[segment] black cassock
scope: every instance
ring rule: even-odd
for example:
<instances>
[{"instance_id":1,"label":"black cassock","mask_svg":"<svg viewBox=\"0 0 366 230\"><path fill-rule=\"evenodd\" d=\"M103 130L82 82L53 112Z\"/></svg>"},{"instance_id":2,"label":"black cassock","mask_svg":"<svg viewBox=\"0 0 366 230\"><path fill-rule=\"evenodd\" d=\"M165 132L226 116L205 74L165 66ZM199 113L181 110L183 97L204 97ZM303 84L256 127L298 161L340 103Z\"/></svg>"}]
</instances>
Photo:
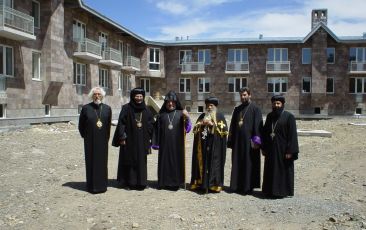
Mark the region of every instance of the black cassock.
<instances>
[{"instance_id":1,"label":"black cassock","mask_svg":"<svg viewBox=\"0 0 366 230\"><path fill-rule=\"evenodd\" d=\"M265 154L264 173L263 184L262 189L263 193L269 196L275 196L279 197L292 196L294 195L294 160L298 159L298 154L299 150L295 117L290 113L286 111L283 111L279 118L272 112L268 114L265 123L263 133L263 150ZM292 159L285 159L285 153L292 154ZM275 137L271 138L272 129L274 130Z\"/></svg>"},{"instance_id":2,"label":"black cassock","mask_svg":"<svg viewBox=\"0 0 366 230\"><path fill-rule=\"evenodd\" d=\"M93 102L83 106L80 113L78 129L84 140L85 161L86 171L87 191L94 193L104 192L107 190L108 178L108 170L107 166L108 160L108 143L110 135L111 121L111 109L108 105L104 104L97 105ZM99 117L103 125L101 127L97 127L97 121Z\"/></svg>"},{"instance_id":3,"label":"black cassock","mask_svg":"<svg viewBox=\"0 0 366 230\"><path fill-rule=\"evenodd\" d=\"M153 117L150 111L146 108L140 111L136 112L129 102L123 106L121 110L112 143L113 146L120 147L118 167L117 177L117 181L123 186L142 188L147 185L147 154L150 154L151 139L153 128ZM119 145L120 140L126 140L126 145ZM141 117L142 127L137 127L137 121L140 121Z\"/></svg>"},{"instance_id":4,"label":"black cassock","mask_svg":"<svg viewBox=\"0 0 366 230\"><path fill-rule=\"evenodd\" d=\"M175 110L173 111L160 113L156 121L155 125L155 129L153 141L153 145L159 145L158 166L158 185L160 188L167 187L178 187L185 183L185 147L184 143L185 135L185 123L183 114L181 110ZM173 127L169 129L170 120Z\"/></svg>"},{"instance_id":5,"label":"black cassock","mask_svg":"<svg viewBox=\"0 0 366 230\"><path fill-rule=\"evenodd\" d=\"M205 190L208 189L212 191L219 192L222 190L224 183L224 169L226 157L226 149L228 130L227 124L224 115L220 113L216 113L216 120L213 127L201 125L198 123L203 120L205 116L204 112L198 118L193 130L194 134L194 139L192 155L191 189L201 189Z\"/></svg>"},{"instance_id":6,"label":"black cassock","mask_svg":"<svg viewBox=\"0 0 366 230\"><path fill-rule=\"evenodd\" d=\"M254 137L261 137L260 133L263 125L263 120L261 110L252 102L247 105L242 104L236 107L233 112L228 139L228 147L232 149L232 166L230 188L233 191L241 193L246 193L250 192L255 188L260 188L260 149L254 149L251 145L251 139Z\"/></svg>"}]
</instances>

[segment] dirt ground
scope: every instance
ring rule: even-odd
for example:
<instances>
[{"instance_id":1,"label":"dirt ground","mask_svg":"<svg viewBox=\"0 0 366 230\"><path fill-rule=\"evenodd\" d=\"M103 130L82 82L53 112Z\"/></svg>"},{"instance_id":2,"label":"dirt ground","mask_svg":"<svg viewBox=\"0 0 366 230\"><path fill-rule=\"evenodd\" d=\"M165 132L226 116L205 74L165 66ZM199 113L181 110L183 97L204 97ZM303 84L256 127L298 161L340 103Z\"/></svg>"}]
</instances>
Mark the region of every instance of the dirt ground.
<instances>
[{"instance_id":1,"label":"dirt ground","mask_svg":"<svg viewBox=\"0 0 366 230\"><path fill-rule=\"evenodd\" d=\"M319 137L299 136L300 151L299 159L295 164L295 197L273 200L264 198L259 189L252 195L245 195L234 194L224 191L218 194L199 194L183 189L176 191L156 190L157 151L148 156L148 173L149 187L143 191L131 191L118 188L116 181L116 176L118 157L118 149L110 146L109 153L109 185L107 193L94 195L85 192L85 172L83 143L75 124L65 123L46 125L35 125L30 128L0 133L0 229L186 229L366 229L366 146L365 142L366 126L352 126L349 122L366 123L366 118L339 117L328 120L312 121L297 121L298 129L320 129L332 132L332 137ZM193 133L189 133L186 147L186 181L190 181L190 169ZM228 149L225 171L225 186L230 184L231 152Z\"/></svg>"}]
</instances>

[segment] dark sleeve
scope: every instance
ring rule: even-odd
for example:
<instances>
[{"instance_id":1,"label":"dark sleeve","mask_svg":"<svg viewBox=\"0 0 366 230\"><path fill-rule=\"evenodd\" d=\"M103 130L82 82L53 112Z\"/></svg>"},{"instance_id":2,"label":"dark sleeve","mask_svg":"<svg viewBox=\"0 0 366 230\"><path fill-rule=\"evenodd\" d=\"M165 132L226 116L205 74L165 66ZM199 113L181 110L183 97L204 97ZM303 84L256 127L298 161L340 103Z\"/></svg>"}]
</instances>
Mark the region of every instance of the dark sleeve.
<instances>
[{"instance_id":1,"label":"dark sleeve","mask_svg":"<svg viewBox=\"0 0 366 230\"><path fill-rule=\"evenodd\" d=\"M297 161L298 157L299 150L297 133L296 122L295 118L291 113L288 118L287 127L288 133L287 152L287 153L293 154L292 159Z\"/></svg>"},{"instance_id":2,"label":"dark sleeve","mask_svg":"<svg viewBox=\"0 0 366 230\"><path fill-rule=\"evenodd\" d=\"M118 123L113 137L112 144L113 146L118 147L121 145L119 143L121 139L122 140L127 139L126 129L126 125L128 112L126 107L124 106L123 106L119 116Z\"/></svg>"},{"instance_id":3,"label":"dark sleeve","mask_svg":"<svg viewBox=\"0 0 366 230\"><path fill-rule=\"evenodd\" d=\"M254 141L254 139L256 144L261 144L262 140L261 133L263 126L263 120L261 111L257 106L254 111L254 114L253 131L251 139Z\"/></svg>"},{"instance_id":4,"label":"dark sleeve","mask_svg":"<svg viewBox=\"0 0 366 230\"><path fill-rule=\"evenodd\" d=\"M152 138L152 147L153 149L157 149L159 148L160 132L160 116L158 115L154 124L154 126Z\"/></svg>"},{"instance_id":5,"label":"dark sleeve","mask_svg":"<svg viewBox=\"0 0 366 230\"><path fill-rule=\"evenodd\" d=\"M148 131L150 139L151 140L153 134L154 126L154 119L152 113L148 110L147 109L148 119Z\"/></svg>"},{"instance_id":6,"label":"dark sleeve","mask_svg":"<svg viewBox=\"0 0 366 230\"><path fill-rule=\"evenodd\" d=\"M107 133L107 137L108 141L110 137L111 124L112 120L112 111L111 107L108 107L108 118Z\"/></svg>"},{"instance_id":7,"label":"dark sleeve","mask_svg":"<svg viewBox=\"0 0 366 230\"><path fill-rule=\"evenodd\" d=\"M85 136L86 124L86 108L84 107L83 106L79 116L79 121L78 126L79 132L82 138L86 137Z\"/></svg>"},{"instance_id":8,"label":"dark sleeve","mask_svg":"<svg viewBox=\"0 0 366 230\"><path fill-rule=\"evenodd\" d=\"M230 124L229 132L228 136L227 145L228 148L232 148L233 144L233 140L235 140L235 133L234 129L235 129L234 123L235 124L237 120L237 115L236 108L234 108L234 110L232 114L232 118Z\"/></svg>"},{"instance_id":9,"label":"dark sleeve","mask_svg":"<svg viewBox=\"0 0 366 230\"><path fill-rule=\"evenodd\" d=\"M270 152L269 151L270 141L269 137L270 139L269 133L271 132L270 129L271 129L270 125L271 121L271 117L269 113L266 118L265 123L262 130L262 142L261 149L266 153Z\"/></svg>"}]
</instances>

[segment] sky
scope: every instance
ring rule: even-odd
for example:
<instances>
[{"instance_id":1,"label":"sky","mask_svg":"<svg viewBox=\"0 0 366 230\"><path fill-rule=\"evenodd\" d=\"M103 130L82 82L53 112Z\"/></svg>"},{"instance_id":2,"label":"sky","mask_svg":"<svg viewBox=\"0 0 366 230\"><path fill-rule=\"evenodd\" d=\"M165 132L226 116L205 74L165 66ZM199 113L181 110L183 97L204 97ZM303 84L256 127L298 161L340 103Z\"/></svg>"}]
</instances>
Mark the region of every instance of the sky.
<instances>
[{"instance_id":1,"label":"sky","mask_svg":"<svg viewBox=\"0 0 366 230\"><path fill-rule=\"evenodd\" d=\"M361 36L366 30L366 0L128 0L83 0L84 4L90 7L136 34L148 40L173 40L178 37L194 39L241 38L256 38L261 34L265 37L304 37L311 31L311 9L328 9L328 27L337 36Z\"/></svg>"}]
</instances>

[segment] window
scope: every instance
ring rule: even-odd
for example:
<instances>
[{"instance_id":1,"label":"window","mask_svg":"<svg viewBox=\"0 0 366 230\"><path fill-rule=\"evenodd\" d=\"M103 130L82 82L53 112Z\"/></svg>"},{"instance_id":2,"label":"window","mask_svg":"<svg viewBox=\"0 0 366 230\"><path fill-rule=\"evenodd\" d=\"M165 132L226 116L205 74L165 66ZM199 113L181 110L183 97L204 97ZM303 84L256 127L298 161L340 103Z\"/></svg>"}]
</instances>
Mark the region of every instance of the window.
<instances>
[{"instance_id":1,"label":"window","mask_svg":"<svg viewBox=\"0 0 366 230\"><path fill-rule=\"evenodd\" d=\"M73 66L73 84L78 85L86 85L86 64L76 63L74 61Z\"/></svg>"},{"instance_id":2,"label":"window","mask_svg":"<svg viewBox=\"0 0 366 230\"><path fill-rule=\"evenodd\" d=\"M353 47L351 48L350 49L350 58L349 56L350 61L362 62L366 62L366 48L364 47Z\"/></svg>"},{"instance_id":3,"label":"window","mask_svg":"<svg viewBox=\"0 0 366 230\"><path fill-rule=\"evenodd\" d=\"M334 78L330 77L327 77L326 86L326 93L331 94L335 93L334 92Z\"/></svg>"},{"instance_id":4,"label":"window","mask_svg":"<svg viewBox=\"0 0 366 230\"><path fill-rule=\"evenodd\" d=\"M192 62L192 51L190 50L180 50L179 55L179 63L180 65L184 63L182 62Z\"/></svg>"},{"instance_id":5,"label":"window","mask_svg":"<svg viewBox=\"0 0 366 230\"><path fill-rule=\"evenodd\" d=\"M190 83L191 79L189 78L180 78L179 81L179 92L182 93L189 93L191 92L190 87Z\"/></svg>"},{"instance_id":6,"label":"window","mask_svg":"<svg viewBox=\"0 0 366 230\"><path fill-rule=\"evenodd\" d=\"M108 35L106 33L100 32L99 35L99 42L101 45L102 52L103 51L105 51L108 46Z\"/></svg>"},{"instance_id":7,"label":"window","mask_svg":"<svg viewBox=\"0 0 366 230\"><path fill-rule=\"evenodd\" d=\"M51 105L47 104L45 106L45 116L50 116L51 114Z\"/></svg>"},{"instance_id":8,"label":"window","mask_svg":"<svg viewBox=\"0 0 366 230\"><path fill-rule=\"evenodd\" d=\"M6 3L4 4L6 7L13 8L13 1L11 0L5 0L4 2Z\"/></svg>"},{"instance_id":9,"label":"window","mask_svg":"<svg viewBox=\"0 0 366 230\"><path fill-rule=\"evenodd\" d=\"M286 48L269 48L268 50L268 54L267 59L268 61L279 62L288 61L288 49Z\"/></svg>"},{"instance_id":10,"label":"window","mask_svg":"<svg viewBox=\"0 0 366 230\"><path fill-rule=\"evenodd\" d=\"M283 93L287 92L287 88L288 80L286 77L271 77L267 79L267 84L268 92L271 93Z\"/></svg>"},{"instance_id":11,"label":"window","mask_svg":"<svg viewBox=\"0 0 366 230\"><path fill-rule=\"evenodd\" d=\"M311 93L311 77L303 77L302 82L302 93Z\"/></svg>"},{"instance_id":12,"label":"window","mask_svg":"<svg viewBox=\"0 0 366 230\"><path fill-rule=\"evenodd\" d=\"M231 62L248 62L248 50L246 49L228 49L228 61Z\"/></svg>"},{"instance_id":13,"label":"window","mask_svg":"<svg viewBox=\"0 0 366 230\"><path fill-rule=\"evenodd\" d=\"M130 75L124 73L120 73L119 75L118 82L118 90L122 91L121 92L120 96L130 96L128 95L131 89Z\"/></svg>"},{"instance_id":14,"label":"window","mask_svg":"<svg viewBox=\"0 0 366 230\"><path fill-rule=\"evenodd\" d=\"M247 78L233 77L229 77L228 80L229 92L234 93L235 93L239 92L240 88L248 86L247 85Z\"/></svg>"},{"instance_id":15,"label":"window","mask_svg":"<svg viewBox=\"0 0 366 230\"><path fill-rule=\"evenodd\" d=\"M356 78L350 78L349 91L351 93L362 94L366 93L366 77L358 77Z\"/></svg>"},{"instance_id":16,"label":"window","mask_svg":"<svg viewBox=\"0 0 366 230\"><path fill-rule=\"evenodd\" d=\"M158 48L150 48L150 54L149 69L152 70L160 70L160 49Z\"/></svg>"},{"instance_id":17,"label":"window","mask_svg":"<svg viewBox=\"0 0 366 230\"><path fill-rule=\"evenodd\" d=\"M41 79L40 74L40 58L41 54L37 52L33 52L32 55L32 79L36 80L40 80Z\"/></svg>"},{"instance_id":18,"label":"window","mask_svg":"<svg viewBox=\"0 0 366 230\"><path fill-rule=\"evenodd\" d=\"M312 56L311 51L313 49L309 48L303 48L302 51L302 64L311 64L312 59L311 58L311 54Z\"/></svg>"},{"instance_id":19,"label":"window","mask_svg":"<svg viewBox=\"0 0 366 230\"><path fill-rule=\"evenodd\" d=\"M118 47L119 45L119 50L121 53L122 61L123 63L124 51L124 43L121 41L119 41L118 45L119 43Z\"/></svg>"},{"instance_id":20,"label":"window","mask_svg":"<svg viewBox=\"0 0 366 230\"><path fill-rule=\"evenodd\" d=\"M32 2L32 10L31 15L34 19L34 27L39 28L40 28L40 3L38 1L34 1L34 0Z\"/></svg>"},{"instance_id":21,"label":"window","mask_svg":"<svg viewBox=\"0 0 366 230\"><path fill-rule=\"evenodd\" d=\"M327 63L330 64L334 64L335 62L335 48L328 48L326 49L327 57Z\"/></svg>"},{"instance_id":22,"label":"window","mask_svg":"<svg viewBox=\"0 0 366 230\"><path fill-rule=\"evenodd\" d=\"M205 65L209 65L211 62L211 56L210 51L209 49L205 49L203 50L198 50L198 62L200 63L204 63Z\"/></svg>"},{"instance_id":23,"label":"window","mask_svg":"<svg viewBox=\"0 0 366 230\"><path fill-rule=\"evenodd\" d=\"M210 79L208 78L198 78L198 92L201 93L209 93L210 91Z\"/></svg>"},{"instance_id":24,"label":"window","mask_svg":"<svg viewBox=\"0 0 366 230\"><path fill-rule=\"evenodd\" d=\"M123 88L123 73L119 72L118 75L118 89L120 92Z\"/></svg>"},{"instance_id":25,"label":"window","mask_svg":"<svg viewBox=\"0 0 366 230\"><path fill-rule=\"evenodd\" d=\"M11 47L0 45L0 76L13 76L13 68L14 70L13 61L13 48Z\"/></svg>"},{"instance_id":26,"label":"window","mask_svg":"<svg viewBox=\"0 0 366 230\"><path fill-rule=\"evenodd\" d=\"M197 112L201 113L204 112L204 106L198 106L197 111Z\"/></svg>"},{"instance_id":27,"label":"window","mask_svg":"<svg viewBox=\"0 0 366 230\"><path fill-rule=\"evenodd\" d=\"M6 104L0 104L0 118L6 118Z\"/></svg>"},{"instance_id":28,"label":"window","mask_svg":"<svg viewBox=\"0 0 366 230\"><path fill-rule=\"evenodd\" d=\"M106 69L101 69L103 68L99 69L99 86L103 87L104 88L109 88L109 77L108 70Z\"/></svg>"},{"instance_id":29,"label":"window","mask_svg":"<svg viewBox=\"0 0 366 230\"><path fill-rule=\"evenodd\" d=\"M82 41L85 39L86 35L86 28L85 24L82 23L76 20L74 20L73 25L73 40L77 42Z\"/></svg>"}]
</instances>

